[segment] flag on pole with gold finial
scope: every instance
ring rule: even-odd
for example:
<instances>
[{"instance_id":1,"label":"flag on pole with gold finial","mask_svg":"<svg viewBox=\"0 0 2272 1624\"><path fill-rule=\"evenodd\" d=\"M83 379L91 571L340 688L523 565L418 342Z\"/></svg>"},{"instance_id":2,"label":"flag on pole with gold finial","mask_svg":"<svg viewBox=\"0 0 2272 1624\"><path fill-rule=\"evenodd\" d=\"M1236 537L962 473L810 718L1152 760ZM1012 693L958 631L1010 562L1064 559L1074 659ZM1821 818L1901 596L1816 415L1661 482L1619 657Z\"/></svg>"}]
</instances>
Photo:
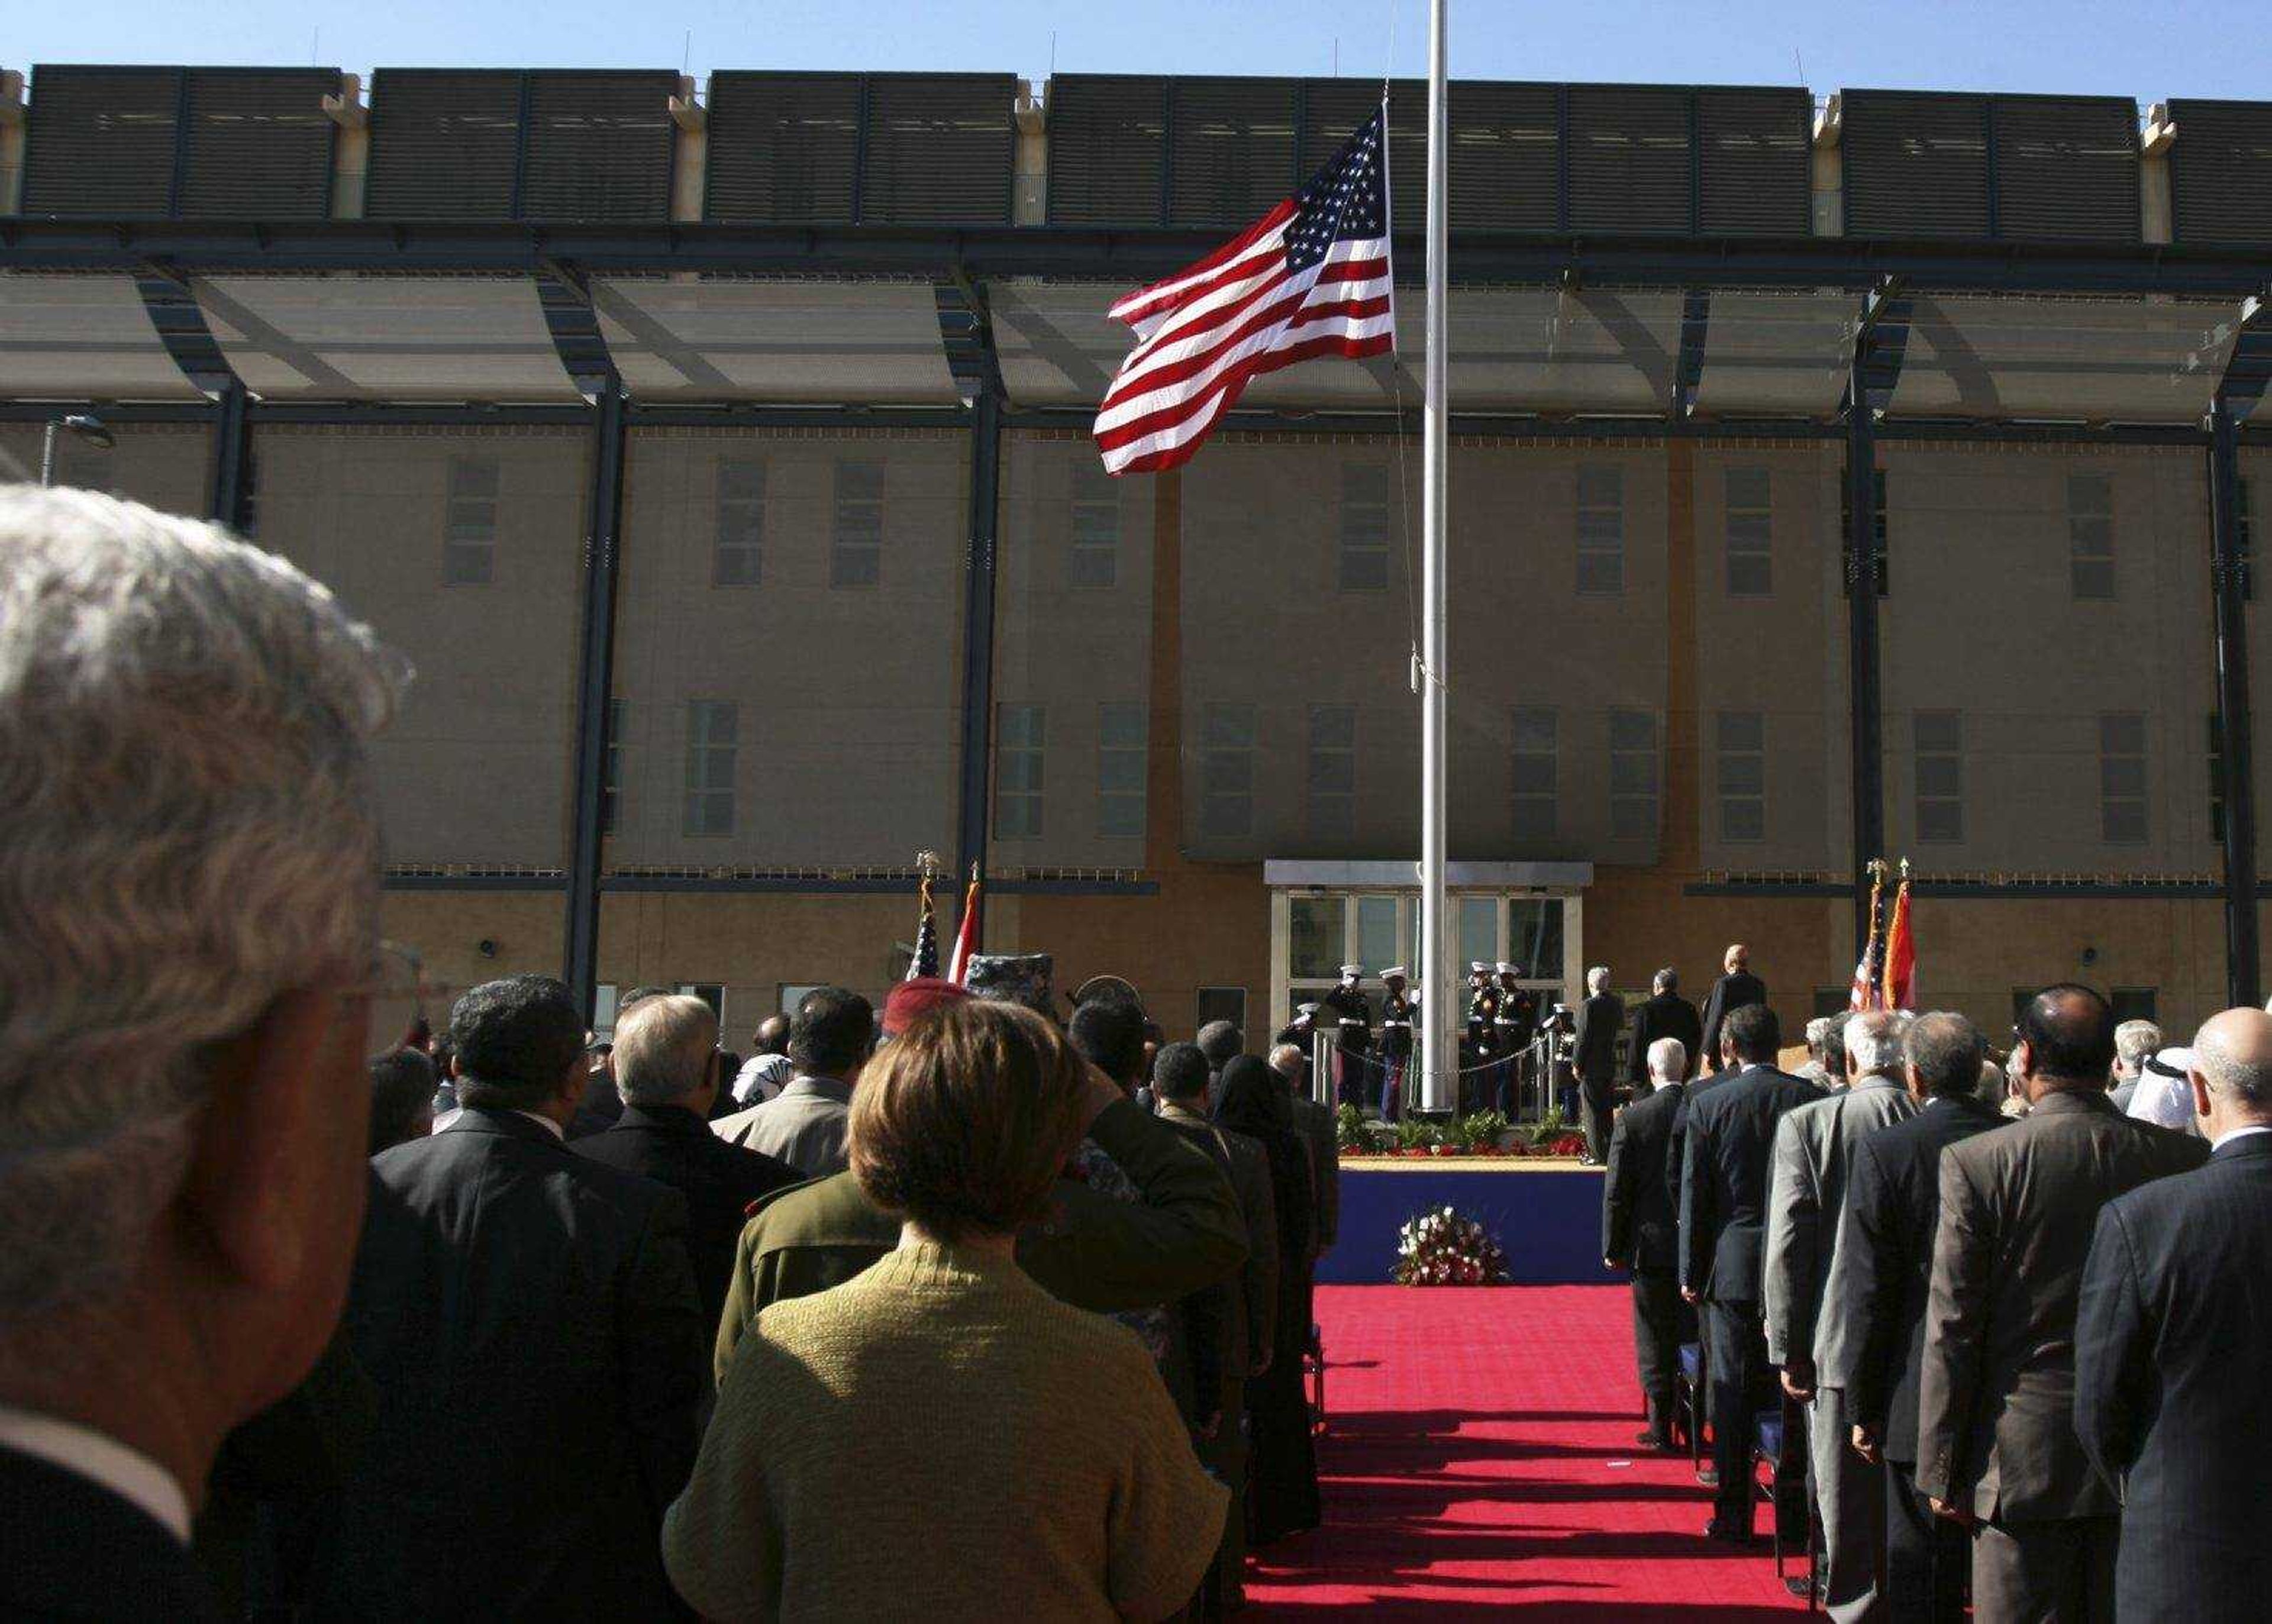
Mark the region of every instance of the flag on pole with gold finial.
<instances>
[{"instance_id":1,"label":"flag on pole with gold finial","mask_svg":"<svg viewBox=\"0 0 2272 1624\"><path fill-rule=\"evenodd\" d=\"M1912 1010L1914 1007L1915 946L1910 917L1910 885L1908 859L1902 859L1900 865L1901 874L1886 937L1880 1007L1889 1010Z\"/></svg>"},{"instance_id":2,"label":"flag on pole with gold finial","mask_svg":"<svg viewBox=\"0 0 2272 1624\"><path fill-rule=\"evenodd\" d=\"M914 949L905 979L911 980L938 976L938 946L933 884L938 860L933 853L920 853L919 922Z\"/></svg>"},{"instance_id":3,"label":"flag on pole with gold finial","mask_svg":"<svg viewBox=\"0 0 2272 1624\"><path fill-rule=\"evenodd\" d=\"M1887 865L1882 858L1872 858L1868 867L1872 880L1866 944L1862 956L1857 966L1850 996L1850 1009L1857 1014L1880 1007L1883 959L1881 954L1882 894Z\"/></svg>"},{"instance_id":4,"label":"flag on pole with gold finial","mask_svg":"<svg viewBox=\"0 0 2272 1624\"><path fill-rule=\"evenodd\" d=\"M967 985L971 960L979 951L981 885L978 867L974 863L959 924L958 934L945 978L958 985Z\"/></svg>"}]
</instances>

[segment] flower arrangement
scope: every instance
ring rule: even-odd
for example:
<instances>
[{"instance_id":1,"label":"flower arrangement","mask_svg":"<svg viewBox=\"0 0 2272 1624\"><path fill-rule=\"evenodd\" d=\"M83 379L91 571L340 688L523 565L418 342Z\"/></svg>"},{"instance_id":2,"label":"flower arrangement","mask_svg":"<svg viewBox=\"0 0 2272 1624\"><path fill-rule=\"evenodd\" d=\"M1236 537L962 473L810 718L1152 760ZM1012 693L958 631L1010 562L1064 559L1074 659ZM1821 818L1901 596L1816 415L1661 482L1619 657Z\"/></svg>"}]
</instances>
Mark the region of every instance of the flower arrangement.
<instances>
[{"instance_id":1,"label":"flower arrangement","mask_svg":"<svg viewBox=\"0 0 2272 1624\"><path fill-rule=\"evenodd\" d=\"M1414 1158L1547 1159L1575 1157L1584 1149L1583 1137L1561 1123L1556 1111L1542 1125L1514 1127L1497 1111L1487 1110L1446 1121L1410 1117L1394 1124L1369 1119L1355 1105L1344 1105L1337 1112L1337 1143L1342 1156L1357 1157Z\"/></svg>"},{"instance_id":2,"label":"flower arrangement","mask_svg":"<svg viewBox=\"0 0 2272 1624\"><path fill-rule=\"evenodd\" d=\"M1449 1205L1411 1217L1400 1231L1399 1260L1393 1275L1396 1283L1409 1286L1484 1286L1506 1283L1508 1276L1505 1255L1498 1242L1478 1220L1464 1216Z\"/></svg>"}]
</instances>

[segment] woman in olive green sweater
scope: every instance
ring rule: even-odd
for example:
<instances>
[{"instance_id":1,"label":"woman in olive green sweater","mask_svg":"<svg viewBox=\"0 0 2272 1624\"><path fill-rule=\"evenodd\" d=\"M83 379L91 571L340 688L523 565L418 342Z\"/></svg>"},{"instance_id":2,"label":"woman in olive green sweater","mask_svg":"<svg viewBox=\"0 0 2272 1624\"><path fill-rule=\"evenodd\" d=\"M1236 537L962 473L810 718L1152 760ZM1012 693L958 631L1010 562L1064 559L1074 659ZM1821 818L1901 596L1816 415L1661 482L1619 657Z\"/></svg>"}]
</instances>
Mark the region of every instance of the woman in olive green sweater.
<instances>
[{"instance_id":1,"label":"woman in olive green sweater","mask_svg":"<svg viewBox=\"0 0 2272 1624\"><path fill-rule=\"evenodd\" d=\"M1088 1073L1052 1027L1021 1009L974 1001L927 1014L863 1074L852 1106L851 1169L871 1198L906 1222L899 1249L841 1287L766 1307L735 1355L690 1485L664 1521L664 1555L672 1583L704 1617L719 1620L1161 1619L1189 1601L1218 1545L1229 1497L1200 1467L1180 1418L1142 1345L1121 1326L1058 1303L1021 1273L1012 1256L1015 1230L1039 1210L1107 1081Z\"/></svg>"}]
</instances>

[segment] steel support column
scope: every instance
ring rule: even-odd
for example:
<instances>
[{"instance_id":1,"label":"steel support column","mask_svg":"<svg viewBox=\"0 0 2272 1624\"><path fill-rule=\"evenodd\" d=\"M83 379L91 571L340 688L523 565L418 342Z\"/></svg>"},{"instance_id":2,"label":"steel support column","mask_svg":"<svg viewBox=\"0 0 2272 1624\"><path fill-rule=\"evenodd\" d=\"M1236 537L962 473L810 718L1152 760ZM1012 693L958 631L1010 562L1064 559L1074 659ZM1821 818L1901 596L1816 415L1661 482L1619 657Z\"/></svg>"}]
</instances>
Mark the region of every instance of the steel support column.
<instances>
[{"instance_id":1,"label":"steel support column","mask_svg":"<svg viewBox=\"0 0 2272 1624\"><path fill-rule=\"evenodd\" d=\"M981 385L972 406L968 529L965 565L965 611L961 707L961 773L956 850L957 877L966 880L974 870L983 872L987 857L990 815L991 685L998 558L1000 436L1002 401L997 385Z\"/></svg>"},{"instance_id":2,"label":"steel support column","mask_svg":"<svg viewBox=\"0 0 2272 1624\"><path fill-rule=\"evenodd\" d=\"M247 393L241 382L231 377L214 396L209 518L234 532L242 532L245 527L252 468L250 452Z\"/></svg>"},{"instance_id":3,"label":"steel support column","mask_svg":"<svg viewBox=\"0 0 2272 1624\"><path fill-rule=\"evenodd\" d=\"M1884 853L1883 771L1880 686L1879 587L1875 531L1876 453L1873 415L1859 362L1853 371L1847 427L1844 475L1848 498L1845 577L1849 611L1850 774L1857 954L1866 945L1870 926L1865 874L1869 862Z\"/></svg>"},{"instance_id":4,"label":"steel support column","mask_svg":"<svg viewBox=\"0 0 2272 1624\"><path fill-rule=\"evenodd\" d=\"M2261 1003L2253 799L2252 719L2248 681L2246 590L2248 563L2241 546L2236 419L2231 400L2220 392L2211 406L2208 466L2211 521L2217 718L2224 793L2223 850L2228 1007L2255 1007Z\"/></svg>"},{"instance_id":5,"label":"steel support column","mask_svg":"<svg viewBox=\"0 0 2272 1624\"><path fill-rule=\"evenodd\" d=\"M564 978L588 1022L594 1017L602 841L617 599L620 573L623 477L626 447L627 400L620 380L609 379L595 396L585 562L571 851L567 881Z\"/></svg>"}]
</instances>

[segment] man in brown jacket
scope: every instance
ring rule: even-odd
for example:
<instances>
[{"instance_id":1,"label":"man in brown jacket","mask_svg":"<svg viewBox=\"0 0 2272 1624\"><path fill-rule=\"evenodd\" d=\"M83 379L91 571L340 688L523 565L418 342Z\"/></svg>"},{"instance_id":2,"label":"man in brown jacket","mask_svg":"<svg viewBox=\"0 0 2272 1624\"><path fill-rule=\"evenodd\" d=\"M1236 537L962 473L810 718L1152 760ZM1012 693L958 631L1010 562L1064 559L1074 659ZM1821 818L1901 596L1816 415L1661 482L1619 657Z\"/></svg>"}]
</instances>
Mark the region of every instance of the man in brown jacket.
<instances>
[{"instance_id":1,"label":"man in brown jacket","mask_svg":"<svg viewBox=\"0 0 2272 1624\"><path fill-rule=\"evenodd\" d=\"M2113 1014L2089 988L2060 984L2037 995L2020 1019L2011 1066L2033 1107L2015 1126L1952 1144L1939 1158L1940 1205L1924 1326L1917 1484L1939 1512L1974 1529L1974 1606L1979 1621L2111 1620L2120 1505L2085 1455L2074 1426L2074 1335L2081 1280L2098 1209L2132 1187L2201 1165L2208 1149L2197 1139L2119 1115L2105 1097L2115 1053Z\"/></svg>"}]
</instances>

